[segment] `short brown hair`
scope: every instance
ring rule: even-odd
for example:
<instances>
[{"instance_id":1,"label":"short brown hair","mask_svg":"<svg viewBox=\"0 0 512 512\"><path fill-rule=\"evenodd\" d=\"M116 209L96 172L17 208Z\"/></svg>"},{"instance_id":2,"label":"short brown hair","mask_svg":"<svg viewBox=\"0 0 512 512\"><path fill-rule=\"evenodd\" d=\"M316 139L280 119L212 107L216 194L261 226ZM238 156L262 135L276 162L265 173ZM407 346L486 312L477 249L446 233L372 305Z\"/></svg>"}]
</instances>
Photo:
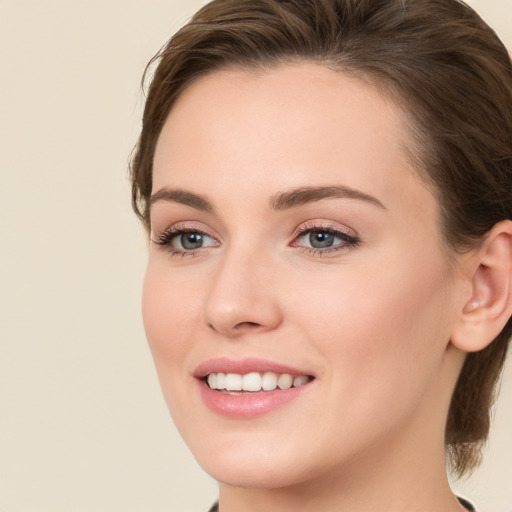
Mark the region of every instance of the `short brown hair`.
<instances>
[{"instance_id":1,"label":"short brown hair","mask_svg":"<svg viewBox=\"0 0 512 512\"><path fill-rule=\"evenodd\" d=\"M477 246L495 223L512 217L512 66L508 53L497 36L472 9L459 0L214 0L197 12L190 22L175 34L149 64L151 69L156 66L148 92L140 138L131 163L132 203L137 214L148 229L153 159L156 143L163 125L177 97L195 78L225 67L269 67L279 63L309 60L371 80L391 96L411 120L411 133L415 142L411 155L419 173L437 195L442 214L442 231L448 247L457 253ZM478 465L482 446L489 432L490 410L512 332L511 320L487 349L467 356L453 396L446 427L446 443L454 472L461 475Z\"/></svg>"}]
</instances>

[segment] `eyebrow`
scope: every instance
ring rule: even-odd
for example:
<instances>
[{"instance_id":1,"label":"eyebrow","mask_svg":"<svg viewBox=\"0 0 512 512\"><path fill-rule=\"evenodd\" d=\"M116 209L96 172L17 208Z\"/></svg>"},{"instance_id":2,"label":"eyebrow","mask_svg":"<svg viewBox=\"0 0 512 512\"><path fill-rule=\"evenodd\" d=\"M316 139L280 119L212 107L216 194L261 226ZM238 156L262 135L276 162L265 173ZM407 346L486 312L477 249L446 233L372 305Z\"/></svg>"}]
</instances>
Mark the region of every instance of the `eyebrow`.
<instances>
[{"instance_id":1,"label":"eyebrow","mask_svg":"<svg viewBox=\"0 0 512 512\"><path fill-rule=\"evenodd\" d=\"M361 200L377 206L385 210L386 208L381 201L374 197L361 191L342 185L334 185L330 186L310 187L303 187L276 194L270 201L270 207L274 210L283 210L326 199L336 198Z\"/></svg>"},{"instance_id":2,"label":"eyebrow","mask_svg":"<svg viewBox=\"0 0 512 512\"><path fill-rule=\"evenodd\" d=\"M150 206L159 201L165 201L178 203L205 212L213 212L213 205L204 197L194 193L179 189L171 189L166 186L150 196Z\"/></svg>"},{"instance_id":3,"label":"eyebrow","mask_svg":"<svg viewBox=\"0 0 512 512\"><path fill-rule=\"evenodd\" d=\"M342 185L332 185L330 186L308 187L302 187L288 191L279 193L275 195L270 199L269 203L271 210L284 210L325 199L334 199L336 198L361 200L377 206L385 210L386 208L383 203L373 196L358 190ZM210 213L214 211L213 205L203 196L180 189L173 189L165 187L150 196L150 205L160 201L167 201L185 205L198 210Z\"/></svg>"}]
</instances>

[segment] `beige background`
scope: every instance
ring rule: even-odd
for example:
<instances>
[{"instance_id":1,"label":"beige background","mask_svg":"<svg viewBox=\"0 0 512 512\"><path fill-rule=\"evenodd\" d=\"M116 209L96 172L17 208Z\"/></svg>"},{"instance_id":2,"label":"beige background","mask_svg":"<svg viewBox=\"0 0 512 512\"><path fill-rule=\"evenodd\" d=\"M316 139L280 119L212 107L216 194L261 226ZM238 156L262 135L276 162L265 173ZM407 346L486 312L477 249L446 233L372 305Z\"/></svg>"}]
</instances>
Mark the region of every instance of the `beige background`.
<instances>
[{"instance_id":1,"label":"beige background","mask_svg":"<svg viewBox=\"0 0 512 512\"><path fill-rule=\"evenodd\" d=\"M146 62L174 31L204 2L197 0L0 0L0 220L1 224L0 279L0 512L205 511L216 495L216 484L201 472L179 438L165 409L144 337L140 314L140 290L146 250L144 236L130 209L126 162L137 135L142 101L138 84ZM511 512L512 454L512 368L509 364L485 465L471 480L456 485L475 500L483 512ZM474 0L473 4L512 47L512 0Z\"/></svg>"}]
</instances>

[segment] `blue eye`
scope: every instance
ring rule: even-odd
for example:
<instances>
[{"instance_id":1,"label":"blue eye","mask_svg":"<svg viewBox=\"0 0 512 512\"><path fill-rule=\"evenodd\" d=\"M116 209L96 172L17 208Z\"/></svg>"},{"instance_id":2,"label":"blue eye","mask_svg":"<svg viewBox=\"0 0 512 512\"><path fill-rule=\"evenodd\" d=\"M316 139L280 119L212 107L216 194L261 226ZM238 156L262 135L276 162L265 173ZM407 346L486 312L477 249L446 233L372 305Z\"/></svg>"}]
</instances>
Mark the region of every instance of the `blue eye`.
<instances>
[{"instance_id":1,"label":"blue eye","mask_svg":"<svg viewBox=\"0 0 512 512\"><path fill-rule=\"evenodd\" d=\"M331 227L327 228L317 227L306 227L299 232L292 245L315 253L326 253L344 249L355 246L359 243L359 239L355 235L351 235L341 230Z\"/></svg>"},{"instance_id":2,"label":"blue eye","mask_svg":"<svg viewBox=\"0 0 512 512\"><path fill-rule=\"evenodd\" d=\"M205 233L199 230L190 228L171 227L158 236L153 242L158 245L163 246L172 254L179 254L183 255L188 254L193 254L194 252L204 248L218 245L217 241Z\"/></svg>"},{"instance_id":3,"label":"blue eye","mask_svg":"<svg viewBox=\"0 0 512 512\"><path fill-rule=\"evenodd\" d=\"M333 246L335 242L337 237L332 233L327 232L323 231L312 231L309 233L308 240L310 246L316 249L321 249L331 247Z\"/></svg>"},{"instance_id":4,"label":"blue eye","mask_svg":"<svg viewBox=\"0 0 512 512\"><path fill-rule=\"evenodd\" d=\"M179 243L183 249L188 250L192 250L197 249L202 247L204 242L204 236L202 233L194 232L184 233L180 235L175 237L173 241Z\"/></svg>"}]
</instances>

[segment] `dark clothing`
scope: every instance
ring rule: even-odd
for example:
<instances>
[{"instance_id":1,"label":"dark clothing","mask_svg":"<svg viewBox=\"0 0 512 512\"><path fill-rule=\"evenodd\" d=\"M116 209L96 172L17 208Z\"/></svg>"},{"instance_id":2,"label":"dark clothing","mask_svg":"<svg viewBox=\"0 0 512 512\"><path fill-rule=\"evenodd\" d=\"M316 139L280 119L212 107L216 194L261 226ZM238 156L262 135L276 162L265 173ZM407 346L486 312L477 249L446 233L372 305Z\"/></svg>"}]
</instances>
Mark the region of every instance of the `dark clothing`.
<instances>
[{"instance_id":1,"label":"dark clothing","mask_svg":"<svg viewBox=\"0 0 512 512\"><path fill-rule=\"evenodd\" d=\"M469 502L466 500L462 498L458 497L459 502L470 512L476 512L476 510L474 506Z\"/></svg>"},{"instance_id":2,"label":"dark clothing","mask_svg":"<svg viewBox=\"0 0 512 512\"><path fill-rule=\"evenodd\" d=\"M458 497L459 502L469 511L467 512L476 512L474 507L471 503L466 500L462 498ZM218 503L215 503L208 512L219 512Z\"/></svg>"}]
</instances>

